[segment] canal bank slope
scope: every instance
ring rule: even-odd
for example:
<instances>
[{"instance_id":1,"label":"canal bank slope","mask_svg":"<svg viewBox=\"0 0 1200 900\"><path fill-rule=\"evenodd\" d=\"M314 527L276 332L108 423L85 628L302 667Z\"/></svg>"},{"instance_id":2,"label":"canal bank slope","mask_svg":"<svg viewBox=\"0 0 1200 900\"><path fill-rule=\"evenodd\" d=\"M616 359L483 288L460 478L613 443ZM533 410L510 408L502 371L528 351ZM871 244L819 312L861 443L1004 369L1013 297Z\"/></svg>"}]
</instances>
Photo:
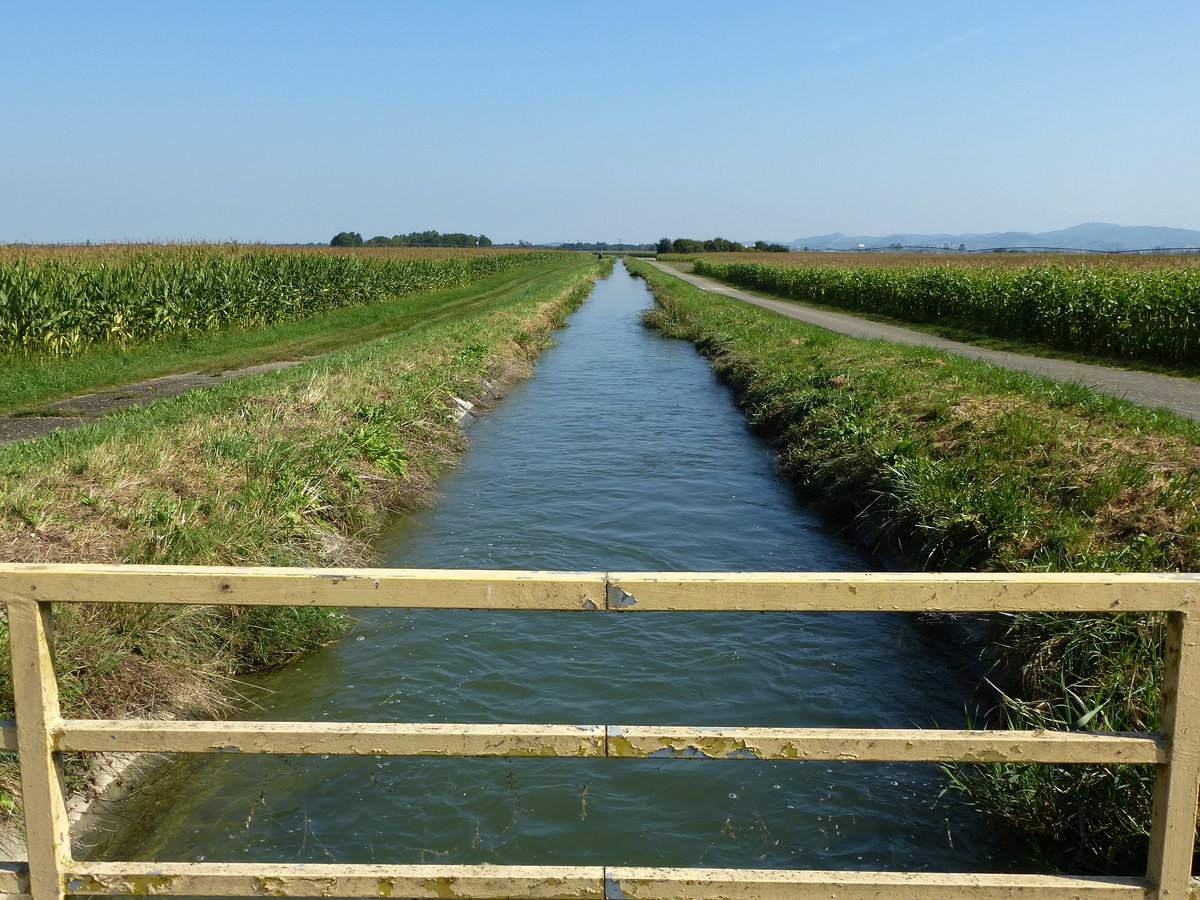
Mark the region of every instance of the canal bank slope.
<instances>
[{"instance_id":1,"label":"canal bank slope","mask_svg":"<svg viewBox=\"0 0 1200 900\"><path fill-rule=\"evenodd\" d=\"M843 518L860 539L928 570L1198 571L1200 561L1200 425L1096 394L1085 388L1003 370L947 353L850 338L707 292L637 261L629 267L647 279L659 303L649 322L664 333L693 341L735 391L752 425L774 439L784 463L804 492ZM1019 617L1008 621L995 674L1017 698L1002 714L1019 727L1067 728L1093 709L1087 727L1115 731L1154 730L1160 702L1161 622L1151 617ZM1135 869L1143 863L1150 776L1131 769L1114 774L1089 768L989 767L960 775L975 802L1000 817L1032 849L1073 870Z\"/></svg>"},{"instance_id":2,"label":"canal bank slope","mask_svg":"<svg viewBox=\"0 0 1200 900\"><path fill-rule=\"evenodd\" d=\"M584 300L602 266L583 257L577 266L533 274L464 313L283 371L234 381L147 407L120 411L91 426L0 448L0 556L23 562L129 562L230 565L348 565L368 557L370 540L389 513L431 502L433 479L464 450L465 441L457 424L463 402L484 401L527 373L568 312ZM56 621L56 651L65 715L112 717L213 711L221 705L229 676L277 665L342 633L347 620L317 609L223 610L199 607L89 608L62 609ZM12 811L19 795L12 765L0 775L0 807ZM11 682L0 673L0 698L11 704ZM7 628L0 627L0 645L7 645Z\"/></svg>"},{"instance_id":3,"label":"canal bank slope","mask_svg":"<svg viewBox=\"0 0 1200 900\"><path fill-rule=\"evenodd\" d=\"M850 315L805 306L799 303L765 297L736 288L653 261L646 262L653 267L703 290L755 305L784 316L857 338L886 341L907 346L927 347L982 361L1004 368L1082 385L1099 392L1150 408L1162 408L1200 422L1200 381L999 351L963 343Z\"/></svg>"},{"instance_id":4,"label":"canal bank slope","mask_svg":"<svg viewBox=\"0 0 1200 900\"><path fill-rule=\"evenodd\" d=\"M217 754L196 762L178 761L114 814L120 835L92 858L323 861L371 863L630 865L1007 872L1012 861L975 812L943 794L946 780L932 765L776 761L617 760L319 757L284 758ZM599 284L528 380L470 428L471 450L438 484L438 505L396 517L377 542L382 564L407 568L859 572L876 568L873 558L830 530L819 512L797 501L765 441L749 433L740 410L690 345L643 327L641 315L653 301L643 283L619 270ZM522 611L360 610L352 634L256 681L262 705L249 718L302 721L689 723L696 726L797 727L958 727L973 699L972 662L914 618L898 614L825 615L800 612L588 614Z\"/></svg>"}]
</instances>

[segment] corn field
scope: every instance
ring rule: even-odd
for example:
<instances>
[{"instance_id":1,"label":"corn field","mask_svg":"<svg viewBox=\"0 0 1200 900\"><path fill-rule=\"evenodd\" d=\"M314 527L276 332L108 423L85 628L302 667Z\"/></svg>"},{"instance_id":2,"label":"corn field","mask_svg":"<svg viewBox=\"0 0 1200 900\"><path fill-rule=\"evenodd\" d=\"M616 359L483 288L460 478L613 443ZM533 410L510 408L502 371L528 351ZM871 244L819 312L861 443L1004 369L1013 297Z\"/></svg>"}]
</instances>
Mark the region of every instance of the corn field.
<instances>
[{"instance_id":1,"label":"corn field","mask_svg":"<svg viewBox=\"0 0 1200 900\"><path fill-rule=\"evenodd\" d=\"M1200 268L1128 268L1067 265L1036 265L1013 269L936 265L885 268L868 266L845 267L780 265L746 262L715 262L697 258L693 271L742 286L802 301L886 315L908 321L943 324L993 336L1039 342L1058 348L1122 359L1156 361L1187 366L1200 364Z\"/></svg>"},{"instance_id":2,"label":"corn field","mask_svg":"<svg viewBox=\"0 0 1200 900\"><path fill-rule=\"evenodd\" d=\"M6 253L0 256L0 353L69 356L99 344L130 345L233 328L254 329L338 308L463 286L504 271L545 262L559 255L553 251L411 255L376 255L197 245L181 245L57 253Z\"/></svg>"}]
</instances>

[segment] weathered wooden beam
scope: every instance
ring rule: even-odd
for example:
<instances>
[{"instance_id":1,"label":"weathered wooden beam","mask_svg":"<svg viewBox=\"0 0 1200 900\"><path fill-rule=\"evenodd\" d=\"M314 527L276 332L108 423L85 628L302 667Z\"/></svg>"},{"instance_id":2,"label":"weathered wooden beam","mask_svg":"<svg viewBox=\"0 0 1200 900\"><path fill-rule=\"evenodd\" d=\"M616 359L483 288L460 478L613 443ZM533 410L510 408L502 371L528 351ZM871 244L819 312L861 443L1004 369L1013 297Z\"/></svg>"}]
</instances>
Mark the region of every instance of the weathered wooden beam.
<instances>
[{"instance_id":1,"label":"weathered wooden beam","mask_svg":"<svg viewBox=\"0 0 1200 900\"><path fill-rule=\"evenodd\" d=\"M125 863L75 862L67 875L68 891L75 894L279 897L398 897L419 899L453 897L498 900L505 898L539 898L543 900L605 900L603 867L593 866L395 865L165 863Z\"/></svg>"},{"instance_id":2,"label":"weathered wooden beam","mask_svg":"<svg viewBox=\"0 0 1200 900\"><path fill-rule=\"evenodd\" d=\"M0 750L5 751L15 751L18 749L16 725L15 720L0 720Z\"/></svg>"},{"instance_id":3,"label":"weathered wooden beam","mask_svg":"<svg viewBox=\"0 0 1200 900\"><path fill-rule=\"evenodd\" d=\"M319 606L492 609L635 610L998 612L1043 611L1086 613L1192 610L1200 599L1200 574L1138 573L654 573L537 572L475 570L327 569L8 564L0 564L0 593L24 598L72 602L198 603L220 605L312 605Z\"/></svg>"},{"instance_id":4,"label":"weathered wooden beam","mask_svg":"<svg viewBox=\"0 0 1200 900\"><path fill-rule=\"evenodd\" d=\"M1027 612L1101 613L1191 610L1200 600L1200 574L1020 573L946 574L906 573L608 573L608 609L629 611L696 610L731 611L868 611L985 613L996 612Z\"/></svg>"},{"instance_id":5,"label":"weathered wooden beam","mask_svg":"<svg viewBox=\"0 0 1200 900\"><path fill-rule=\"evenodd\" d=\"M1168 763L1157 770L1153 804L1146 878L1154 887L1156 900L1179 900L1190 890L1200 775L1200 617L1173 612L1169 617L1164 669L1162 730L1169 743Z\"/></svg>"},{"instance_id":6,"label":"weathered wooden beam","mask_svg":"<svg viewBox=\"0 0 1200 900\"><path fill-rule=\"evenodd\" d=\"M57 684L53 662L51 604L5 597L8 617L23 810L29 868L29 888L34 900L60 900L64 896L63 869L71 855L62 754L54 745L52 736L61 721Z\"/></svg>"},{"instance_id":7,"label":"weathered wooden beam","mask_svg":"<svg viewBox=\"0 0 1200 900\"><path fill-rule=\"evenodd\" d=\"M966 896L983 900L1013 900L1018 897L1077 898L1092 900L1144 900L1147 882L1137 878L1083 877L1012 874L964 874L721 869L480 866L172 863L114 863L74 862L67 876L69 892L123 896L156 895L311 897L455 897L494 900L518 898L621 900L812 900L828 898L907 900L954 900Z\"/></svg>"},{"instance_id":8,"label":"weathered wooden beam","mask_svg":"<svg viewBox=\"0 0 1200 900\"><path fill-rule=\"evenodd\" d=\"M839 900L920 900L1012 900L1029 897L1128 900L1145 900L1146 885L1143 879L1005 874L965 874L819 871L660 868L621 868L606 869L606 897L628 900L826 900L835 896Z\"/></svg>"},{"instance_id":9,"label":"weathered wooden beam","mask_svg":"<svg viewBox=\"0 0 1200 900\"><path fill-rule=\"evenodd\" d=\"M1200 574L628 573L365 569L343 570L0 564L0 599L8 602L18 723L0 722L0 750L20 750L31 863L0 868L0 887L41 900L58 900L66 890L84 893L307 896L624 897L717 900L788 897L959 897L1066 896L1179 898L1196 894L1189 872L1200 769ZM52 601L429 608L433 609L993 612L1123 613L1170 612L1164 735L931 730L698 728L649 726L445 725L390 723L113 722L60 719L51 657L49 612ZM1147 878L1133 879L1007 875L483 866L356 866L93 863L71 862L61 782L61 753L65 750L508 756L588 756L747 759L896 760L997 763L1135 763L1159 766Z\"/></svg>"},{"instance_id":10,"label":"weathered wooden beam","mask_svg":"<svg viewBox=\"0 0 1200 900\"><path fill-rule=\"evenodd\" d=\"M8 900L23 900L31 897L29 882L28 864L24 862L15 862L1 861L0 866L0 894L7 895Z\"/></svg>"},{"instance_id":11,"label":"weathered wooden beam","mask_svg":"<svg viewBox=\"0 0 1200 900\"><path fill-rule=\"evenodd\" d=\"M1 564L0 569L0 594L59 602L92 603L108 602L233 605L560 610L597 610L605 605L605 582L603 573L571 573L463 570L251 568L210 567Z\"/></svg>"},{"instance_id":12,"label":"weathered wooden beam","mask_svg":"<svg viewBox=\"0 0 1200 900\"><path fill-rule=\"evenodd\" d=\"M1166 745L1153 733L1118 734L1033 731L964 731L904 729L696 728L650 726L610 726L608 730L608 756L672 758L995 763L1096 763L1159 764L1166 760Z\"/></svg>"},{"instance_id":13,"label":"weathered wooden beam","mask_svg":"<svg viewBox=\"0 0 1200 900\"><path fill-rule=\"evenodd\" d=\"M115 720L64 720L55 731L57 749L73 751L386 755L538 756L644 758L961 762L976 763L1043 763L1162 764L1167 758L1166 744L1153 733L1118 733L886 729L740 728L514 724L347 723Z\"/></svg>"},{"instance_id":14,"label":"weathered wooden beam","mask_svg":"<svg viewBox=\"0 0 1200 900\"><path fill-rule=\"evenodd\" d=\"M599 757L605 756L605 729L596 725L523 725L400 723L319 723L297 722L65 720L57 731L59 748L74 751L130 751L149 752L384 755Z\"/></svg>"}]
</instances>

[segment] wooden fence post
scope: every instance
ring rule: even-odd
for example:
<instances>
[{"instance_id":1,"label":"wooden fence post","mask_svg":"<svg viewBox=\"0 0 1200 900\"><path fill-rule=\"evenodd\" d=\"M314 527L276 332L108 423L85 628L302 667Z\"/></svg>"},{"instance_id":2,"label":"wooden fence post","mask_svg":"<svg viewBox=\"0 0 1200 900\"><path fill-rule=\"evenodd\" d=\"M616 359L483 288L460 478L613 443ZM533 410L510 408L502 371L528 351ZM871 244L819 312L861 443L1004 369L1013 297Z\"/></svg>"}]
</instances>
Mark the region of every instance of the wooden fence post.
<instances>
[{"instance_id":1,"label":"wooden fence post","mask_svg":"<svg viewBox=\"0 0 1200 900\"><path fill-rule=\"evenodd\" d=\"M61 723L57 682L53 665L50 603L7 597L18 744L31 893L34 900L61 900L64 896L64 873L71 858L62 761L53 732Z\"/></svg>"},{"instance_id":2,"label":"wooden fence post","mask_svg":"<svg viewBox=\"0 0 1200 900\"><path fill-rule=\"evenodd\" d=\"M1184 900L1189 892L1200 779L1200 619L1185 612L1170 612L1168 618L1163 688L1163 710L1161 732L1169 744L1168 763L1157 768L1149 846L1147 878L1160 900Z\"/></svg>"}]
</instances>

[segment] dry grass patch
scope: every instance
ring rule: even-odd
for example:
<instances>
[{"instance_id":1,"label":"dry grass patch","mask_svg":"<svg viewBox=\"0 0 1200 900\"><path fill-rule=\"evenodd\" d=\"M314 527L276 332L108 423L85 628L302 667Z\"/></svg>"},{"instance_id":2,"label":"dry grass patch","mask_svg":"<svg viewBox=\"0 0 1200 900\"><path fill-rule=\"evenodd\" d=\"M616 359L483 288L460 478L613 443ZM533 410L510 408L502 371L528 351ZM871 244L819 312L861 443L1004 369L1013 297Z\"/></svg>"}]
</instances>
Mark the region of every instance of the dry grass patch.
<instances>
[{"instance_id":1,"label":"dry grass patch","mask_svg":"<svg viewBox=\"0 0 1200 900\"><path fill-rule=\"evenodd\" d=\"M218 565L335 566L362 564L372 559L371 540L390 513L430 503L436 478L465 448L456 398L485 402L523 374L566 313L585 298L596 269L590 265L549 272L496 297L481 311L324 357L303 367L225 384L113 416L96 424L0 450L0 556L20 562L121 562ZM128 604L60 608L55 636L65 716L215 714L233 675L280 664L341 634L347 621L343 613L306 607L184 607ZM12 771L0 772L0 808L11 808L15 794ZM11 715L11 686L0 672L0 718ZM0 621L0 644L7 644L7 630Z\"/></svg>"}]
</instances>

